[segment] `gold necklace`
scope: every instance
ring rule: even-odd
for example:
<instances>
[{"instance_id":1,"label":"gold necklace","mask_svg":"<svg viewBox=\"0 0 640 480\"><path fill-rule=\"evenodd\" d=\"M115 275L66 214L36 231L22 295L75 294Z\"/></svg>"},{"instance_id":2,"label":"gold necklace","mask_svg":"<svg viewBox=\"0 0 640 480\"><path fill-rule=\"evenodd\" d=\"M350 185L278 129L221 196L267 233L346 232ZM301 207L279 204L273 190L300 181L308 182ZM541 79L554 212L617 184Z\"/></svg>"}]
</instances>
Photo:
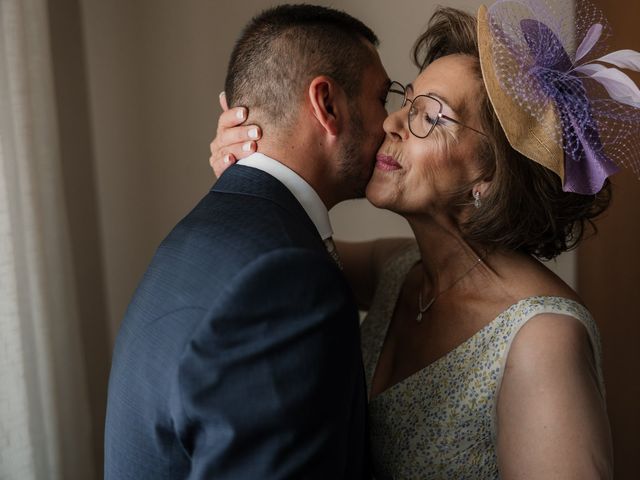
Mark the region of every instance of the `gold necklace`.
<instances>
[{"instance_id":1,"label":"gold necklace","mask_svg":"<svg viewBox=\"0 0 640 480\"><path fill-rule=\"evenodd\" d=\"M458 278L446 288L438 293L430 299L428 303L423 308L422 301L422 293L424 286L424 275L418 298L418 313L415 320L419 323L422 321L423 315L434 303L438 297L450 289L461 280L475 268L478 264L482 262L483 257L478 257L472 266L466 271Z\"/></svg>"}]
</instances>

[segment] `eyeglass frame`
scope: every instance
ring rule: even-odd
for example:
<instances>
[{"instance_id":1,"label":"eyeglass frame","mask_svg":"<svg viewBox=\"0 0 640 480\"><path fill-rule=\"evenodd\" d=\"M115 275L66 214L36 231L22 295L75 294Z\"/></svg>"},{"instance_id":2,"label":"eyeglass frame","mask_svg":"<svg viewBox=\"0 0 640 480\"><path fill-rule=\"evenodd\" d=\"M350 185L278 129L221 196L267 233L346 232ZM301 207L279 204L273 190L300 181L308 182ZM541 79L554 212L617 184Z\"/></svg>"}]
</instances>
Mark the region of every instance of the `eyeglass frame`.
<instances>
[{"instance_id":1,"label":"eyeglass frame","mask_svg":"<svg viewBox=\"0 0 640 480\"><path fill-rule=\"evenodd\" d=\"M412 99L407 98L407 87L396 81L392 81L389 86L385 100L385 104L388 97L389 93L402 93L403 97L403 101L400 108L396 111L402 110L406 106L408 101L413 106L414 101L418 98L425 97L435 101L439 104L439 111L435 120L426 135L422 136L416 134L411 127L411 111L410 109L407 115L407 123L411 134L418 138L423 139L428 137L432 132L441 119L444 119L461 126L469 129L488 138L488 135L478 130L442 113L443 107L442 101L432 95L426 94L417 95ZM394 85L400 88L400 91L393 90Z\"/></svg>"}]
</instances>

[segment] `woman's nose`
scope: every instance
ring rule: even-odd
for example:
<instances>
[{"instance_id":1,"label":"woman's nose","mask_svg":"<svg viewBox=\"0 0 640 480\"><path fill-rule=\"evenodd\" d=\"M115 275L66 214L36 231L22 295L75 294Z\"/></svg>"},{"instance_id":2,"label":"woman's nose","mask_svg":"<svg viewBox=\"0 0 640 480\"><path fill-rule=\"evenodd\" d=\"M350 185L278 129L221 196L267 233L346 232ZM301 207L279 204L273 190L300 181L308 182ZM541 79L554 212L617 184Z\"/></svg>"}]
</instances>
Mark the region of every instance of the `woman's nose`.
<instances>
[{"instance_id":1,"label":"woman's nose","mask_svg":"<svg viewBox=\"0 0 640 480\"><path fill-rule=\"evenodd\" d=\"M394 112L389 113L383 123L383 128L386 134L398 141L402 141L408 139L408 127L406 124L406 108L402 108Z\"/></svg>"}]
</instances>

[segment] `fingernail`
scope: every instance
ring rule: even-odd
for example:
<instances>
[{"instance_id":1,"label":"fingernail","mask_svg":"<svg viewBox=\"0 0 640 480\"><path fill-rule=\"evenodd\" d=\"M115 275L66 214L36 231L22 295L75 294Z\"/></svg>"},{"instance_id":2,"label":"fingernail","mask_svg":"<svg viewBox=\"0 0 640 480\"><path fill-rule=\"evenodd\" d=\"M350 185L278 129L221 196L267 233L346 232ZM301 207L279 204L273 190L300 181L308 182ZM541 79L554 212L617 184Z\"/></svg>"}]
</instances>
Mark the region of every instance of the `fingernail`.
<instances>
[{"instance_id":1,"label":"fingernail","mask_svg":"<svg viewBox=\"0 0 640 480\"><path fill-rule=\"evenodd\" d=\"M229 155L225 155L223 159L223 161L225 164L229 164L230 160L230 159Z\"/></svg>"},{"instance_id":2,"label":"fingernail","mask_svg":"<svg viewBox=\"0 0 640 480\"><path fill-rule=\"evenodd\" d=\"M248 152L251 151L252 146L252 142L247 142L243 144L242 149L244 152Z\"/></svg>"},{"instance_id":3,"label":"fingernail","mask_svg":"<svg viewBox=\"0 0 640 480\"><path fill-rule=\"evenodd\" d=\"M238 110L236 114L237 118L241 120L244 119L245 114L244 109L242 109L242 108Z\"/></svg>"},{"instance_id":4,"label":"fingernail","mask_svg":"<svg viewBox=\"0 0 640 480\"><path fill-rule=\"evenodd\" d=\"M221 91L223 92L220 92L219 97L220 98L226 95L225 91Z\"/></svg>"},{"instance_id":5,"label":"fingernail","mask_svg":"<svg viewBox=\"0 0 640 480\"><path fill-rule=\"evenodd\" d=\"M248 134L249 138L256 139L258 138L258 132L257 128L253 128L249 130Z\"/></svg>"}]
</instances>

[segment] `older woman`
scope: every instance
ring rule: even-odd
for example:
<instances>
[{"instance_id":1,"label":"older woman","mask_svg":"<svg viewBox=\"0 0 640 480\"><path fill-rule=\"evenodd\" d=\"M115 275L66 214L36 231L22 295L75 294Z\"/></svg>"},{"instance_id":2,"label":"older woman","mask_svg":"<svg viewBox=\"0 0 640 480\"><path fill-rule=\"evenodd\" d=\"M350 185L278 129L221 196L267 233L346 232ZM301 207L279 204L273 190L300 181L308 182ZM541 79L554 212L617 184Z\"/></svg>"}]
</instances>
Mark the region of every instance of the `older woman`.
<instances>
[{"instance_id":1,"label":"older woman","mask_svg":"<svg viewBox=\"0 0 640 480\"><path fill-rule=\"evenodd\" d=\"M600 346L597 326L575 292L543 265L536 258L551 259L578 244L588 223L608 206L611 188L607 179L558 167L551 125L535 119L567 123L575 111L565 108L560 97L548 111L538 112L513 99L496 71L496 46L491 43L487 10L480 9L479 20L461 11L441 8L433 15L427 30L418 40L413 55L422 73L407 87L394 82L389 91L389 115L383 125L386 137L378 153L375 170L367 188L367 199L376 206L396 212L408 220L416 239L337 244L344 270L367 317L362 326L362 349L370 396L371 438L376 479L477 478L612 478L612 452L600 360ZM227 138L239 138L241 129L222 129ZM567 132L560 130L566 146L558 155L569 158ZM222 147L213 142L213 158L221 158ZM612 170L603 156L600 163L609 175ZM592 161L596 156L583 152L583 161ZM225 167L218 161L213 167L219 174ZM523 128L522 121L534 122Z\"/></svg>"}]
</instances>

